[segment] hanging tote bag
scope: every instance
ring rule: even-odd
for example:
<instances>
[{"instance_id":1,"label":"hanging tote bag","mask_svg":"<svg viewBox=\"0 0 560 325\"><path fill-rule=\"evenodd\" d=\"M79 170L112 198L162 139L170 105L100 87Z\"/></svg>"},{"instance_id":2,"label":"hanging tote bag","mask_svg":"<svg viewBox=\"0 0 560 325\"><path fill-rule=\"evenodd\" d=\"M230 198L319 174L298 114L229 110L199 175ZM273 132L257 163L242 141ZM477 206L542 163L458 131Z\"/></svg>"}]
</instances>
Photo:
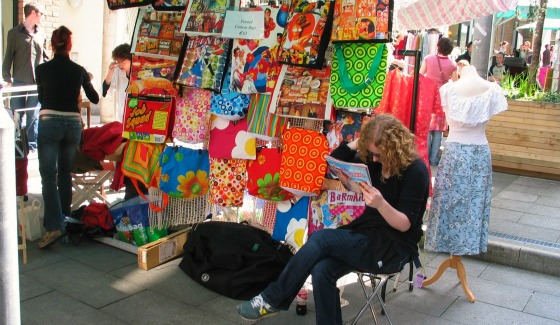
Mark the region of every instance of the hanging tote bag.
<instances>
[{"instance_id":1,"label":"hanging tote bag","mask_svg":"<svg viewBox=\"0 0 560 325\"><path fill-rule=\"evenodd\" d=\"M170 96L141 96L135 97L128 93L125 109L123 125L123 138L127 138L132 140L144 142L163 143L168 136L172 127L171 125L171 116L173 113L174 97Z\"/></svg>"},{"instance_id":2,"label":"hanging tote bag","mask_svg":"<svg viewBox=\"0 0 560 325\"><path fill-rule=\"evenodd\" d=\"M165 146L164 144L156 144L137 141L128 141L128 142L124 151L122 163L122 173L133 180L142 182L146 187L155 186L157 187L157 181L160 171L159 158Z\"/></svg>"},{"instance_id":3,"label":"hanging tote bag","mask_svg":"<svg viewBox=\"0 0 560 325\"><path fill-rule=\"evenodd\" d=\"M302 66L310 68L319 69L323 67L324 62L325 52L331 36L334 1L318 1L296 0L291 3L290 13L283 36L278 61L285 64Z\"/></svg>"},{"instance_id":4,"label":"hanging tote bag","mask_svg":"<svg viewBox=\"0 0 560 325\"><path fill-rule=\"evenodd\" d=\"M325 157L328 153L328 143L325 136L315 131L297 128L291 128L282 135L283 142L283 146L280 171L280 180L279 185L285 189L299 196L315 196L320 193L327 168Z\"/></svg>"},{"instance_id":5,"label":"hanging tote bag","mask_svg":"<svg viewBox=\"0 0 560 325\"><path fill-rule=\"evenodd\" d=\"M247 162L247 172L248 178L247 189L249 194L261 199L275 201L284 201L292 198L293 194L279 186L280 174L281 153L279 148L259 148L257 151L257 156L255 160Z\"/></svg>"},{"instance_id":6,"label":"hanging tote bag","mask_svg":"<svg viewBox=\"0 0 560 325\"><path fill-rule=\"evenodd\" d=\"M269 112L269 106L271 98L271 95L265 94L252 94L247 116L248 120L248 126L247 131L256 137L256 138L268 141L274 140L280 138L286 123L286 118Z\"/></svg>"},{"instance_id":7,"label":"hanging tote bag","mask_svg":"<svg viewBox=\"0 0 560 325\"><path fill-rule=\"evenodd\" d=\"M176 96L175 121L172 134L174 138L186 143L203 143L208 141L211 123L211 118L210 109L212 92L204 89L183 87L182 92L182 96Z\"/></svg>"},{"instance_id":8,"label":"hanging tote bag","mask_svg":"<svg viewBox=\"0 0 560 325\"><path fill-rule=\"evenodd\" d=\"M247 132L247 118L234 122L223 119L219 117L215 117L213 120L210 135L210 139L208 148L211 158L236 159L244 159L253 160L256 156L256 139L254 136Z\"/></svg>"},{"instance_id":9,"label":"hanging tote bag","mask_svg":"<svg viewBox=\"0 0 560 325\"><path fill-rule=\"evenodd\" d=\"M387 61L387 49L385 44L363 43L346 43L344 44L335 44L335 54L333 58L332 71L330 78L330 92L335 108L374 108L378 106L382 97L386 77Z\"/></svg>"},{"instance_id":10,"label":"hanging tote bag","mask_svg":"<svg viewBox=\"0 0 560 325\"><path fill-rule=\"evenodd\" d=\"M160 157L161 173L159 179L159 188L170 197L191 199L199 197L208 193L209 187L209 176L210 170L208 150L186 148L175 146L166 146Z\"/></svg>"},{"instance_id":11,"label":"hanging tote bag","mask_svg":"<svg viewBox=\"0 0 560 325\"><path fill-rule=\"evenodd\" d=\"M223 207L230 206L239 207L243 206L244 191L246 187L246 160L230 159L210 158L210 191L211 201L216 204Z\"/></svg>"},{"instance_id":12,"label":"hanging tote bag","mask_svg":"<svg viewBox=\"0 0 560 325\"><path fill-rule=\"evenodd\" d=\"M389 42L392 29L392 16L393 0L342 0L336 2L334 9L333 27L331 41L335 42L339 41L346 42L356 41L361 42L367 41L378 42Z\"/></svg>"},{"instance_id":13,"label":"hanging tote bag","mask_svg":"<svg viewBox=\"0 0 560 325\"><path fill-rule=\"evenodd\" d=\"M211 101L211 113L228 120L235 121L242 119L247 115L248 108L250 103L250 99L249 95L239 93L230 89L230 81L231 69L228 69L220 93L213 93Z\"/></svg>"},{"instance_id":14,"label":"hanging tote bag","mask_svg":"<svg viewBox=\"0 0 560 325\"><path fill-rule=\"evenodd\" d=\"M208 89L216 92L220 91L225 75L229 60L230 40L224 38L211 36L197 36L190 37L184 42L181 56L178 61L182 63L177 83L187 86Z\"/></svg>"}]
</instances>

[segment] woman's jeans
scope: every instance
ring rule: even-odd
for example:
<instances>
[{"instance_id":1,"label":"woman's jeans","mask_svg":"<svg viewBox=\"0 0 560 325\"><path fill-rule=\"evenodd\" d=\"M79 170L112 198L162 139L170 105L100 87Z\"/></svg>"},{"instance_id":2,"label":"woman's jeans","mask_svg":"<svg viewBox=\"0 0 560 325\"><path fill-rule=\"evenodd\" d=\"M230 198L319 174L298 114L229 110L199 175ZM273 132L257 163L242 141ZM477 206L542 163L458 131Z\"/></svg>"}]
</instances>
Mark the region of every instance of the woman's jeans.
<instances>
[{"instance_id":1,"label":"woman's jeans","mask_svg":"<svg viewBox=\"0 0 560 325\"><path fill-rule=\"evenodd\" d=\"M362 234L345 229L324 229L316 232L311 236L305 245L293 256L276 281L270 284L262 293L264 300L272 306L280 309L287 310L308 277L312 275L313 290L316 312L316 323L321 325L334 324L342 324L339 290L336 285L337 279L355 270L379 272L378 262L374 258L368 237Z\"/></svg>"},{"instance_id":2,"label":"woman's jeans","mask_svg":"<svg viewBox=\"0 0 560 325\"><path fill-rule=\"evenodd\" d=\"M438 153L441 146L443 131L429 131L428 140L428 147L429 161L431 165L438 165L439 163Z\"/></svg>"},{"instance_id":3,"label":"woman's jeans","mask_svg":"<svg viewBox=\"0 0 560 325\"><path fill-rule=\"evenodd\" d=\"M75 158L81 138L81 118L77 116L43 115L39 117L38 136L38 153L39 167L42 183L42 192L44 203L44 226L47 231L54 231L63 229L64 225L64 215L69 216L71 213L72 191L72 180L71 173L74 166Z\"/></svg>"}]
</instances>

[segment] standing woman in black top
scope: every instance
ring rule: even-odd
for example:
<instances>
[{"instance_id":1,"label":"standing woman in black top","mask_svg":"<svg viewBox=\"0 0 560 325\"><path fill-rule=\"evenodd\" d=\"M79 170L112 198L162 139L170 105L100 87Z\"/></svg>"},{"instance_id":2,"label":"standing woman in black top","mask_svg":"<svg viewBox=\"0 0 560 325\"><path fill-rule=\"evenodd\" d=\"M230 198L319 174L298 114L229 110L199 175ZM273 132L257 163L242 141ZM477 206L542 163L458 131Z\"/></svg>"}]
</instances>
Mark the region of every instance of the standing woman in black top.
<instances>
[{"instance_id":1,"label":"standing woman in black top","mask_svg":"<svg viewBox=\"0 0 560 325\"><path fill-rule=\"evenodd\" d=\"M99 101L99 97L93 86L85 69L79 65L70 60L69 55L72 45L71 37L72 33L66 26L61 26L53 32L51 41L54 57L51 61L39 65L35 70L38 92L38 97L41 104L38 132L38 151L39 169L42 181L42 193L44 201L44 226L47 232L39 244L39 248L49 247L62 237L63 233L64 216L69 216L71 212L72 191L71 174L81 138L81 117L78 100L82 86L88 99L96 105Z\"/></svg>"}]
</instances>

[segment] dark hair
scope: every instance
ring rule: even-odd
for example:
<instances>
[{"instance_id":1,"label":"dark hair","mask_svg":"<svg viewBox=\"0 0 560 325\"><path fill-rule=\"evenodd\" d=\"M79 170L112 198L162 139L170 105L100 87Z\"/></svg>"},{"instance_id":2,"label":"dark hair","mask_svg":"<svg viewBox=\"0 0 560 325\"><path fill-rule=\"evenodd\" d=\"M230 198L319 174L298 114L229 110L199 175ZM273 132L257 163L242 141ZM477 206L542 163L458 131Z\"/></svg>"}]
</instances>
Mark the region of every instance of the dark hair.
<instances>
[{"instance_id":1,"label":"dark hair","mask_svg":"<svg viewBox=\"0 0 560 325\"><path fill-rule=\"evenodd\" d=\"M367 18L363 18L362 17L361 22L368 23L369 21L368 28L367 32L370 33L375 32L375 26L371 19Z\"/></svg>"},{"instance_id":2,"label":"dark hair","mask_svg":"<svg viewBox=\"0 0 560 325\"><path fill-rule=\"evenodd\" d=\"M467 48L472 46L472 41L470 42L468 42L467 47Z\"/></svg>"},{"instance_id":3,"label":"dark hair","mask_svg":"<svg viewBox=\"0 0 560 325\"><path fill-rule=\"evenodd\" d=\"M452 41L449 38L443 37L441 38L440 38L437 44L438 52L438 54L445 55L445 56L449 55L452 51L453 49L453 45Z\"/></svg>"},{"instance_id":4,"label":"dark hair","mask_svg":"<svg viewBox=\"0 0 560 325\"><path fill-rule=\"evenodd\" d=\"M64 26L60 26L59 28L54 30L51 39L51 46L53 50L55 55L63 55L68 56L70 51L72 47L72 42L71 38L72 32L68 28Z\"/></svg>"},{"instance_id":5,"label":"dark hair","mask_svg":"<svg viewBox=\"0 0 560 325\"><path fill-rule=\"evenodd\" d=\"M36 2L30 2L25 5L23 9L24 9L24 16L27 17L34 11L39 12L41 12L41 10L39 6Z\"/></svg>"},{"instance_id":6,"label":"dark hair","mask_svg":"<svg viewBox=\"0 0 560 325\"><path fill-rule=\"evenodd\" d=\"M131 60L131 48L129 44L125 43L120 45L119 45L113 49L112 53L112 57L114 60L119 59L127 60Z\"/></svg>"}]
</instances>

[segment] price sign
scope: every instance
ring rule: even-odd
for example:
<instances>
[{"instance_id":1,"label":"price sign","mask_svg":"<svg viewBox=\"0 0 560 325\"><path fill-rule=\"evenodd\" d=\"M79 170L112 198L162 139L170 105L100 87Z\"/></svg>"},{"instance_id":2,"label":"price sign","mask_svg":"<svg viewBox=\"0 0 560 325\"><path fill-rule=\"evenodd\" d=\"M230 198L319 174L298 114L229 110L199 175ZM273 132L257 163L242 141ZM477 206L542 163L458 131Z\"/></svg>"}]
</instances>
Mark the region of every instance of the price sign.
<instances>
[{"instance_id":1,"label":"price sign","mask_svg":"<svg viewBox=\"0 0 560 325\"><path fill-rule=\"evenodd\" d=\"M222 37L226 38L255 39L260 39L264 38L264 11L261 10L257 11L236 11L228 10L225 17L224 26L222 33Z\"/></svg>"}]
</instances>

